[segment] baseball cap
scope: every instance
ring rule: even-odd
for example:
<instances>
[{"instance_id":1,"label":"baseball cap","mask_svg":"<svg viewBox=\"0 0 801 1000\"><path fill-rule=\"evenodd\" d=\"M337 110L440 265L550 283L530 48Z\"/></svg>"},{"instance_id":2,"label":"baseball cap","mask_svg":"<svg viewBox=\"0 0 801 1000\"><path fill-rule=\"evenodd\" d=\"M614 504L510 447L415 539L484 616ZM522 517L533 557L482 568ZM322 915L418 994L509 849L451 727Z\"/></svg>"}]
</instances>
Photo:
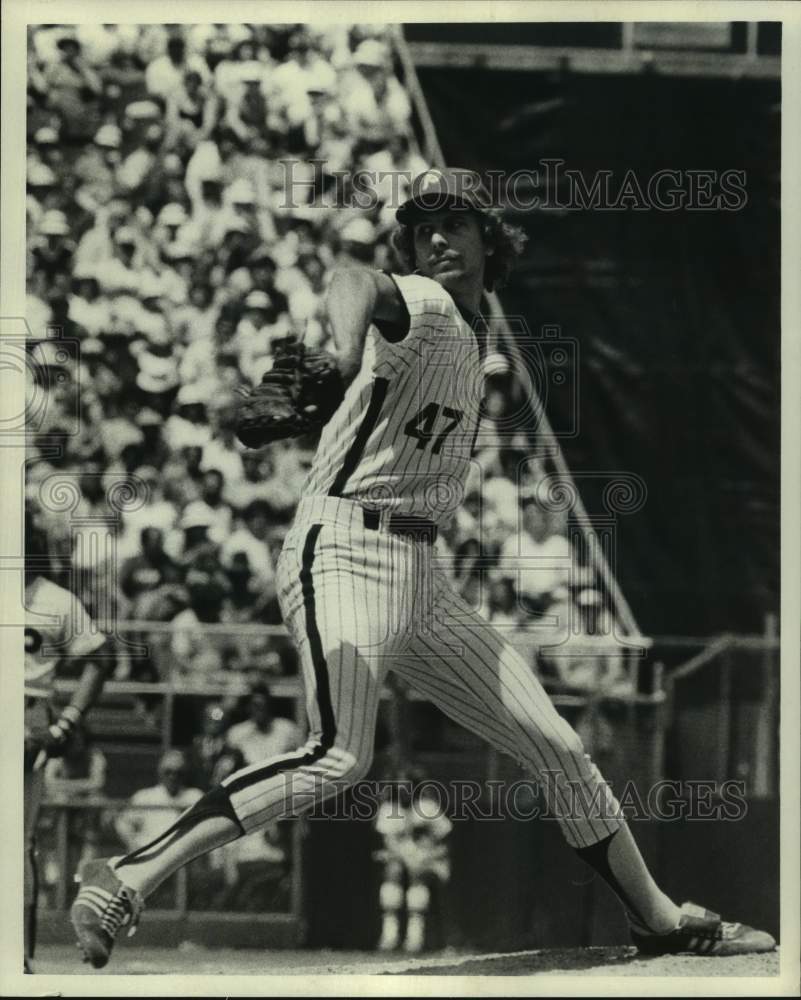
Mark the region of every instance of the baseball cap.
<instances>
[{"instance_id":1,"label":"baseball cap","mask_svg":"<svg viewBox=\"0 0 801 1000\"><path fill-rule=\"evenodd\" d=\"M188 241L184 241L179 239L168 245L163 252L165 257L169 260L174 261L194 259L197 255L197 251Z\"/></svg>"},{"instance_id":2,"label":"baseball cap","mask_svg":"<svg viewBox=\"0 0 801 1000\"><path fill-rule=\"evenodd\" d=\"M231 233L240 233L247 234L252 231L246 221L238 216L234 216L227 221L225 227L225 236Z\"/></svg>"},{"instance_id":3,"label":"baseball cap","mask_svg":"<svg viewBox=\"0 0 801 1000\"><path fill-rule=\"evenodd\" d=\"M50 167L43 163L32 163L28 170L27 180L30 187L50 187L57 185L57 178L55 173Z\"/></svg>"},{"instance_id":4,"label":"baseball cap","mask_svg":"<svg viewBox=\"0 0 801 1000\"><path fill-rule=\"evenodd\" d=\"M273 308L273 303L269 295L265 292L261 290L252 290L245 299L245 308L250 309L261 309L267 311Z\"/></svg>"},{"instance_id":5,"label":"baseball cap","mask_svg":"<svg viewBox=\"0 0 801 1000\"><path fill-rule=\"evenodd\" d=\"M120 147L122 143L122 136L121 129L117 126L113 124L105 124L99 128L94 137L95 144L104 147L116 149Z\"/></svg>"},{"instance_id":6,"label":"baseball cap","mask_svg":"<svg viewBox=\"0 0 801 1000\"><path fill-rule=\"evenodd\" d=\"M43 126L35 132L33 140L35 145L57 145L59 141L58 131L54 128L50 126Z\"/></svg>"},{"instance_id":7,"label":"baseball cap","mask_svg":"<svg viewBox=\"0 0 801 1000\"><path fill-rule=\"evenodd\" d=\"M100 339L96 337L88 337L81 342L81 356L101 356L105 351L104 345Z\"/></svg>"},{"instance_id":8,"label":"baseball cap","mask_svg":"<svg viewBox=\"0 0 801 1000\"><path fill-rule=\"evenodd\" d=\"M248 83L252 83L261 82L264 75L264 65L256 60L248 60L240 64L238 72L239 79L243 82Z\"/></svg>"},{"instance_id":9,"label":"baseball cap","mask_svg":"<svg viewBox=\"0 0 801 1000\"><path fill-rule=\"evenodd\" d=\"M233 204L237 204L250 205L255 204L255 192L252 184L245 178L238 178L229 185L226 191L226 200Z\"/></svg>"},{"instance_id":10,"label":"baseball cap","mask_svg":"<svg viewBox=\"0 0 801 1000\"><path fill-rule=\"evenodd\" d=\"M263 263L267 263L274 268L278 267L269 249L266 244L260 244L250 255L247 259L248 266L252 266Z\"/></svg>"},{"instance_id":11,"label":"baseball cap","mask_svg":"<svg viewBox=\"0 0 801 1000\"><path fill-rule=\"evenodd\" d=\"M348 222L342 229L340 234L343 241L369 245L374 244L376 237L376 230L374 225L366 218L355 218Z\"/></svg>"},{"instance_id":12,"label":"baseball cap","mask_svg":"<svg viewBox=\"0 0 801 1000\"><path fill-rule=\"evenodd\" d=\"M134 470L133 475L136 478L148 482L153 482L158 483L160 479L160 475L159 471L155 466L147 465L141 465Z\"/></svg>"},{"instance_id":13,"label":"baseball cap","mask_svg":"<svg viewBox=\"0 0 801 1000\"><path fill-rule=\"evenodd\" d=\"M158 104L150 100L140 100L129 103L125 108L125 114L129 119L138 120L157 120L161 118L161 112Z\"/></svg>"},{"instance_id":14,"label":"baseball cap","mask_svg":"<svg viewBox=\"0 0 801 1000\"><path fill-rule=\"evenodd\" d=\"M446 168L442 170L432 168L417 176L411 184L411 196L396 210L396 220L402 224L408 225L425 217L427 213L450 207L461 206L482 213L487 212L491 206L490 196L478 173L464 168Z\"/></svg>"},{"instance_id":15,"label":"baseball cap","mask_svg":"<svg viewBox=\"0 0 801 1000\"><path fill-rule=\"evenodd\" d=\"M386 46L381 42L376 39L367 39L360 43L354 53L353 60L354 64L358 66L381 67L387 66L389 61L389 54Z\"/></svg>"},{"instance_id":16,"label":"baseball cap","mask_svg":"<svg viewBox=\"0 0 801 1000\"><path fill-rule=\"evenodd\" d=\"M65 214L59 210L50 210L45 213L39 226L39 232L44 235L67 235L70 230Z\"/></svg>"},{"instance_id":17,"label":"baseball cap","mask_svg":"<svg viewBox=\"0 0 801 1000\"><path fill-rule=\"evenodd\" d=\"M176 202L172 202L165 205L160 211L158 215L158 222L167 225L181 225L187 221L187 214L184 206Z\"/></svg>"},{"instance_id":18,"label":"baseball cap","mask_svg":"<svg viewBox=\"0 0 801 1000\"><path fill-rule=\"evenodd\" d=\"M185 770L187 762L185 756L181 751L172 749L166 752L162 757L159 764L159 773L181 773Z\"/></svg>"},{"instance_id":19,"label":"baseball cap","mask_svg":"<svg viewBox=\"0 0 801 1000\"><path fill-rule=\"evenodd\" d=\"M143 300L150 299L155 299L164 297L164 290L162 282L157 275L149 271L142 272L137 291L138 297Z\"/></svg>"},{"instance_id":20,"label":"baseball cap","mask_svg":"<svg viewBox=\"0 0 801 1000\"><path fill-rule=\"evenodd\" d=\"M306 74L306 91L310 94L327 94L331 92L332 88L331 80L328 74L324 72L325 67L314 67Z\"/></svg>"},{"instance_id":21,"label":"baseball cap","mask_svg":"<svg viewBox=\"0 0 801 1000\"><path fill-rule=\"evenodd\" d=\"M180 522L180 527L185 530L190 528L199 527L211 527L215 522L215 514L211 507L201 500L197 500L189 502L183 512Z\"/></svg>"},{"instance_id":22,"label":"baseball cap","mask_svg":"<svg viewBox=\"0 0 801 1000\"><path fill-rule=\"evenodd\" d=\"M134 422L140 427L155 426L159 426L164 423L162 416L155 410L149 407L144 407L137 415Z\"/></svg>"},{"instance_id":23,"label":"baseball cap","mask_svg":"<svg viewBox=\"0 0 801 1000\"><path fill-rule=\"evenodd\" d=\"M187 406L201 404L205 404L206 398L203 387L196 383L187 383L182 385L176 396L176 406Z\"/></svg>"},{"instance_id":24,"label":"baseball cap","mask_svg":"<svg viewBox=\"0 0 801 1000\"><path fill-rule=\"evenodd\" d=\"M114 233L113 239L116 244L121 245L128 245L135 246L137 242L137 233L132 227L122 226Z\"/></svg>"}]
</instances>

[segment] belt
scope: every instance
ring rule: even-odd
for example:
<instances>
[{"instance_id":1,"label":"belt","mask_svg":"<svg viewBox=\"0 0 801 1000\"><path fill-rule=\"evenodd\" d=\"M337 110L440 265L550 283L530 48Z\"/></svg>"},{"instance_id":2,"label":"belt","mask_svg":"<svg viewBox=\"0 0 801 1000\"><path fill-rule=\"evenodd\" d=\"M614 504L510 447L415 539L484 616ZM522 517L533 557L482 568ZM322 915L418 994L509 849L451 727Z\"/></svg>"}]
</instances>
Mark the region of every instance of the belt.
<instances>
[{"instance_id":1,"label":"belt","mask_svg":"<svg viewBox=\"0 0 801 1000\"><path fill-rule=\"evenodd\" d=\"M385 523L385 529L394 534L411 537L432 544L437 540L438 528L435 523L427 519L411 515L391 514ZM373 509L363 508L363 521L365 529L378 530L380 526L380 512Z\"/></svg>"},{"instance_id":2,"label":"belt","mask_svg":"<svg viewBox=\"0 0 801 1000\"><path fill-rule=\"evenodd\" d=\"M384 530L400 536L433 544L438 534L437 524L426 518L405 513L392 513L372 507L365 507L361 502L349 499L324 496L308 496L301 498L296 513L295 523L309 525L316 522L351 527L361 527L368 530Z\"/></svg>"}]
</instances>

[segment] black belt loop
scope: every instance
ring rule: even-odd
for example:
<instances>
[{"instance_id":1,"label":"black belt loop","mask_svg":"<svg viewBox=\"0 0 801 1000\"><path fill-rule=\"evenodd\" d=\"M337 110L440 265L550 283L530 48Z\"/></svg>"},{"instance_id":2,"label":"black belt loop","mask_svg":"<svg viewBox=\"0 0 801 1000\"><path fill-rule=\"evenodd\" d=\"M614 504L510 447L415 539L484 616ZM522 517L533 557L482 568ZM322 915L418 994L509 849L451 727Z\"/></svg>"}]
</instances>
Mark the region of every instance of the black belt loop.
<instances>
[{"instance_id":1,"label":"black belt loop","mask_svg":"<svg viewBox=\"0 0 801 1000\"><path fill-rule=\"evenodd\" d=\"M393 534L404 535L423 541L433 545L437 538L438 528L434 522L413 515L391 514L387 526L388 530ZM365 528L371 530L378 530L380 526L380 511L373 509L363 508L363 523Z\"/></svg>"},{"instance_id":2,"label":"black belt loop","mask_svg":"<svg viewBox=\"0 0 801 1000\"><path fill-rule=\"evenodd\" d=\"M363 521L365 529L376 530L380 527L380 513L378 510L363 508Z\"/></svg>"}]
</instances>

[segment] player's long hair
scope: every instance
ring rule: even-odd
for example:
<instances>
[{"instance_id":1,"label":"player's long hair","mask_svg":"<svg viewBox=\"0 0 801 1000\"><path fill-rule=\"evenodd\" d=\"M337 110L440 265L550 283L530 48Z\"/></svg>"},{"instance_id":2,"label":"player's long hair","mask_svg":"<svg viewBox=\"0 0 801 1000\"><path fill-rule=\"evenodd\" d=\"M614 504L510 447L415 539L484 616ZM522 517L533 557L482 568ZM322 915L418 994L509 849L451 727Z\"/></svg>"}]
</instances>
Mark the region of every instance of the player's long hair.
<instances>
[{"instance_id":1,"label":"player's long hair","mask_svg":"<svg viewBox=\"0 0 801 1000\"><path fill-rule=\"evenodd\" d=\"M505 285L518 257L521 256L528 238L522 228L504 222L499 211L490 211L482 214L484 245L493 248L494 252L486 258L484 277L484 285L487 291L493 291ZM401 264L409 273L414 272L416 267L414 252L414 235L412 226L397 224L390 237L393 249Z\"/></svg>"}]
</instances>

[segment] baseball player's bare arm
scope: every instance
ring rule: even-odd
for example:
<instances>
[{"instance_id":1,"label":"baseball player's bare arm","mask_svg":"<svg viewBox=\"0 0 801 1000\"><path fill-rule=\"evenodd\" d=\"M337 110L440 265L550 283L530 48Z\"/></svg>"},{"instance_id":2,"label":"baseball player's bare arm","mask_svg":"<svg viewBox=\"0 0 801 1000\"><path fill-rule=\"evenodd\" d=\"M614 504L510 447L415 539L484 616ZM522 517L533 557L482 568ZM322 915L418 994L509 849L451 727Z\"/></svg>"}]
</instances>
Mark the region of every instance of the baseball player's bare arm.
<instances>
[{"instance_id":1,"label":"baseball player's bare arm","mask_svg":"<svg viewBox=\"0 0 801 1000\"><path fill-rule=\"evenodd\" d=\"M82 715L97 701L114 661L111 645L107 642L97 650L81 659L82 669L79 682L69 705Z\"/></svg>"},{"instance_id":2,"label":"baseball player's bare arm","mask_svg":"<svg viewBox=\"0 0 801 1000\"><path fill-rule=\"evenodd\" d=\"M408 312L399 291L393 280L387 274L365 268L343 268L334 272L329 288L326 305L343 380L347 384L351 382L360 369L367 330L370 324L376 320L400 327L408 322Z\"/></svg>"}]
</instances>

